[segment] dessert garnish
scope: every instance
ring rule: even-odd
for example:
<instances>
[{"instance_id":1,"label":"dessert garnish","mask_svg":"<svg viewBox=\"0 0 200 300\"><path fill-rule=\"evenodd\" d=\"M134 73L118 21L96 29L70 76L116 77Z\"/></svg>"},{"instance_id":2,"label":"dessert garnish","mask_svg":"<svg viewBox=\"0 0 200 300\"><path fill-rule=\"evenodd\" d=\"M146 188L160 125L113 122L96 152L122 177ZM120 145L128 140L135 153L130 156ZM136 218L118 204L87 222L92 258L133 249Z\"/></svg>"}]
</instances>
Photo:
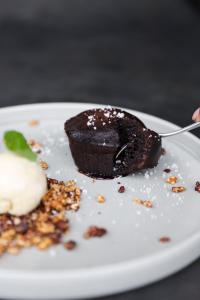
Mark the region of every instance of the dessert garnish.
<instances>
[{"instance_id":1,"label":"dessert garnish","mask_svg":"<svg viewBox=\"0 0 200 300\"><path fill-rule=\"evenodd\" d=\"M124 193L125 191L125 187L124 186L120 186L118 190L119 193Z\"/></svg>"},{"instance_id":2,"label":"dessert garnish","mask_svg":"<svg viewBox=\"0 0 200 300\"><path fill-rule=\"evenodd\" d=\"M106 201L104 196L102 195L98 195L97 199L99 203L104 203Z\"/></svg>"},{"instance_id":3,"label":"dessert garnish","mask_svg":"<svg viewBox=\"0 0 200 300\"><path fill-rule=\"evenodd\" d=\"M40 159L39 164L43 170L47 170L49 167L49 165L47 164L48 163L42 160L41 161Z\"/></svg>"},{"instance_id":4,"label":"dessert garnish","mask_svg":"<svg viewBox=\"0 0 200 300\"><path fill-rule=\"evenodd\" d=\"M186 189L186 188L182 186L177 186L179 187L172 187L172 192L176 193L180 193L185 191Z\"/></svg>"},{"instance_id":5,"label":"dessert garnish","mask_svg":"<svg viewBox=\"0 0 200 300\"><path fill-rule=\"evenodd\" d=\"M37 160L37 156L32 150L28 144L25 138L22 133L12 130L14 131L9 131L5 132L4 137L4 141L5 145L9 151L17 155L22 156L22 157L35 162Z\"/></svg>"},{"instance_id":6,"label":"dessert garnish","mask_svg":"<svg viewBox=\"0 0 200 300\"><path fill-rule=\"evenodd\" d=\"M113 178L119 176L124 176L143 169L155 167L161 154L161 138L157 133L149 129L136 117L127 112L109 107L102 109L94 109L83 112L67 121L65 124L65 130L68 137L71 151L75 162L80 172L95 178ZM116 156L120 151L124 145L127 145L126 149L116 158Z\"/></svg>"},{"instance_id":7,"label":"dessert garnish","mask_svg":"<svg viewBox=\"0 0 200 300\"><path fill-rule=\"evenodd\" d=\"M31 147L32 151L38 154L41 153L42 149L42 144L40 143L34 139L29 139L31 140L27 140L29 141L27 142L30 147Z\"/></svg>"},{"instance_id":8,"label":"dessert garnish","mask_svg":"<svg viewBox=\"0 0 200 300\"><path fill-rule=\"evenodd\" d=\"M65 249L70 250L70 251L75 249L77 245L75 241L71 240L64 243L64 245Z\"/></svg>"},{"instance_id":9,"label":"dessert garnish","mask_svg":"<svg viewBox=\"0 0 200 300\"><path fill-rule=\"evenodd\" d=\"M31 120L30 120L28 124L30 125L28 126L35 127L33 126L38 126L39 125L39 121L35 119Z\"/></svg>"},{"instance_id":10,"label":"dessert garnish","mask_svg":"<svg viewBox=\"0 0 200 300\"><path fill-rule=\"evenodd\" d=\"M4 134L4 141L5 145L9 151L0 153L0 168L2 175L0 178L0 213L9 213L18 216L24 215L35 209L39 204L43 195L47 192L47 182L45 174L37 162L37 155L31 150L24 137L20 132L14 131L9 131Z\"/></svg>"},{"instance_id":11,"label":"dessert garnish","mask_svg":"<svg viewBox=\"0 0 200 300\"><path fill-rule=\"evenodd\" d=\"M170 184L174 184L177 183L178 179L176 176L171 176L167 178L166 182Z\"/></svg>"},{"instance_id":12,"label":"dessert garnish","mask_svg":"<svg viewBox=\"0 0 200 300\"><path fill-rule=\"evenodd\" d=\"M163 172L168 173L172 172L171 171L171 169L167 168L163 170Z\"/></svg>"},{"instance_id":13,"label":"dessert garnish","mask_svg":"<svg viewBox=\"0 0 200 300\"><path fill-rule=\"evenodd\" d=\"M80 202L81 190L77 187L75 182L73 180L66 183L52 180L53 179L49 179L48 182L48 186L50 187L46 194L43 197L43 201L44 199L46 206L49 202L51 209L55 209L57 211L63 211L63 207L66 210L71 210L76 211L78 210L80 206Z\"/></svg>"},{"instance_id":14,"label":"dessert garnish","mask_svg":"<svg viewBox=\"0 0 200 300\"><path fill-rule=\"evenodd\" d=\"M104 228L103 228L96 226L90 226L86 231L84 234L84 238L87 239L89 239L95 237L100 237L104 236L107 232L108 231Z\"/></svg>"},{"instance_id":15,"label":"dessert garnish","mask_svg":"<svg viewBox=\"0 0 200 300\"><path fill-rule=\"evenodd\" d=\"M133 198L133 203L140 205L142 205L148 208L152 208L153 206L153 202L150 200L142 200L138 198Z\"/></svg>"},{"instance_id":16,"label":"dessert garnish","mask_svg":"<svg viewBox=\"0 0 200 300\"><path fill-rule=\"evenodd\" d=\"M195 191L199 192L200 194L200 182L198 180L195 185Z\"/></svg>"},{"instance_id":17,"label":"dessert garnish","mask_svg":"<svg viewBox=\"0 0 200 300\"><path fill-rule=\"evenodd\" d=\"M159 242L163 243L167 243L171 241L170 237L164 236L160 238L159 237Z\"/></svg>"}]
</instances>

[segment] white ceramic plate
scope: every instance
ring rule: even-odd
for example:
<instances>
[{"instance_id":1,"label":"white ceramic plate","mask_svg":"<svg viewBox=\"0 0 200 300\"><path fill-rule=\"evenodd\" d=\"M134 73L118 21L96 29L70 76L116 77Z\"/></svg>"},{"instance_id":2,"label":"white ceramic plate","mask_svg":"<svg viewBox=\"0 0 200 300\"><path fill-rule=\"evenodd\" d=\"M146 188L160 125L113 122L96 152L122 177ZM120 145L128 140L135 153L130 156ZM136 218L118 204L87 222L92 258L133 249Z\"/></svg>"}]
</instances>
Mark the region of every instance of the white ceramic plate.
<instances>
[{"instance_id":1,"label":"white ceramic plate","mask_svg":"<svg viewBox=\"0 0 200 300\"><path fill-rule=\"evenodd\" d=\"M74 251L69 252L58 246L44 252L31 249L26 250L16 257L6 255L0 258L0 298L15 298L26 299L30 298L67 299L101 296L128 290L156 281L177 271L189 264L200 255L200 194L194 191L195 182L200 179L200 141L190 133L164 140L164 146L168 153L161 158L158 167L145 173L112 180L93 180L78 173L72 159L63 128L64 121L82 111L99 105L69 103L63 104L51 104L29 105L0 109L0 140L4 131L8 129L14 129L22 131L29 138L33 138L43 143L45 147L41 157L49 163L48 175L54 178L66 180L76 179L79 186L83 189L83 193L80 210L76 213L68 213L71 224L71 231L67 238L77 240L78 246ZM170 131L178 127L158 118L134 111L127 110L142 119L147 126L159 132ZM98 225L104 227L108 230L108 234L100 239L83 240L83 233L89 225ZM185 192L178 194L171 193L171 186L165 183L168 174L162 171L166 168L172 169L171 175L179 176L178 184L188 188ZM135 197L152 200L154 207L149 209L140 205L134 204L132 200ZM34 118L40 121L40 126L30 127L28 122ZM161 244L158 239L163 236L171 237L170 243ZM98 204L97 199L98 194L104 195L107 201L103 204ZM122 194L118 193L119 181L127 190ZM0 151L4 150L1 142Z\"/></svg>"}]
</instances>

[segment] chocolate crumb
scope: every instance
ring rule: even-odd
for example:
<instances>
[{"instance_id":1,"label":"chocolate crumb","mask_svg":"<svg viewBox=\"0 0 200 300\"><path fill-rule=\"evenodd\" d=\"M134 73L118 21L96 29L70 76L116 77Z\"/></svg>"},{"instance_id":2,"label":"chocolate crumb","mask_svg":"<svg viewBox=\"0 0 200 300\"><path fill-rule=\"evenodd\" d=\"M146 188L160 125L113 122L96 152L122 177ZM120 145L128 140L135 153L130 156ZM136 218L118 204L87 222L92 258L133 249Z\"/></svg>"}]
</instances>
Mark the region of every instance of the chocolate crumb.
<instances>
[{"instance_id":1,"label":"chocolate crumb","mask_svg":"<svg viewBox=\"0 0 200 300\"><path fill-rule=\"evenodd\" d=\"M118 190L119 193L124 193L125 191L125 187L124 186L120 186L120 188Z\"/></svg>"},{"instance_id":2,"label":"chocolate crumb","mask_svg":"<svg viewBox=\"0 0 200 300\"><path fill-rule=\"evenodd\" d=\"M166 153L166 152L165 148L161 148L161 155L165 155Z\"/></svg>"},{"instance_id":3,"label":"chocolate crumb","mask_svg":"<svg viewBox=\"0 0 200 300\"><path fill-rule=\"evenodd\" d=\"M29 229L29 227L28 222L24 221L21 222L21 223L16 226L15 227L16 232L21 234L25 234Z\"/></svg>"},{"instance_id":4,"label":"chocolate crumb","mask_svg":"<svg viewBox=\"0 0 200 300\"><path fill-rule=\"evenodd\" d=\"M200 182L198 180L195 185L195 192L196 190L199 194L200 192Z\"/></svg>"},{"instance_id":5,"label":"chocolate crumb","mask_svg":"<svg viewBox=\"0 0 200 300\"><path fill-rule=\"evenodd\" d=\"M107 232L107 230L106 229L95 226L90 226L84 234L84 238L87 239L89 239L95 237L100 237L104 236Z\"/></svg>"},{"instance_id":6,"label":"chocolate crumb","mask_svg":"<svg viewBox=\"0 0 200 300\"><path fill-rule=\"evenodd\" d=\"M168 173L172 172L171 171L171 169L167 168L163 170L163 172Z\"/></svg>"},{"instance_id":7,"label":"chocolate crumb","mask_svg":"<svg viewBox=\"0 0 200 300\"><path fill-rule=\"evenodd\" d=\"M168 237L166 236L162 236L164 237L159 238L159 242L163 243L167 243L171 241L172 240Z\"/></svg>"},{"instance_id":8,"label":"chocolate crumb","mask_svg":"<svg viewBox=\"0 0 200 300\"><path fill-rule=\"evenodd\" d=\"M69 250L73 250L77 245L75 241L71 240L69 241L64 243L64 245L65 249Z\"/></svg>"}]
</instances>

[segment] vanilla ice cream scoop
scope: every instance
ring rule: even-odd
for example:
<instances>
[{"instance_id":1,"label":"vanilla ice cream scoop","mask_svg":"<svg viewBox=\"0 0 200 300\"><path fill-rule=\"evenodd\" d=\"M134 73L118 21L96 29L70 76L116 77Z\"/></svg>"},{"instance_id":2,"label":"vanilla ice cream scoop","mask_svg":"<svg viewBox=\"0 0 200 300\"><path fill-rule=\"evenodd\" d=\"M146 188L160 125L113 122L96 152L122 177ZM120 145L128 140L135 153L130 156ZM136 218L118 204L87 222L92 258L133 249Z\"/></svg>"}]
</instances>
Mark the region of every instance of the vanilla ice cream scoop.
<instances>
[{"instance_id":1,"label":"vanilla ice cream scoop","mask_svg":"<svg viewBox=\"0 0 200 300\"><path fill-rule=\"evenodd\" d=\"M43 195L47 192L47 182L46 177L43 171L37 162L33 162L25 158L16 155L9 152L4 153L0 153L0 213L9 213L13 215L19 216L24 215L30 212L36 208L39 204Z\"/></svg>"}]
</instances>

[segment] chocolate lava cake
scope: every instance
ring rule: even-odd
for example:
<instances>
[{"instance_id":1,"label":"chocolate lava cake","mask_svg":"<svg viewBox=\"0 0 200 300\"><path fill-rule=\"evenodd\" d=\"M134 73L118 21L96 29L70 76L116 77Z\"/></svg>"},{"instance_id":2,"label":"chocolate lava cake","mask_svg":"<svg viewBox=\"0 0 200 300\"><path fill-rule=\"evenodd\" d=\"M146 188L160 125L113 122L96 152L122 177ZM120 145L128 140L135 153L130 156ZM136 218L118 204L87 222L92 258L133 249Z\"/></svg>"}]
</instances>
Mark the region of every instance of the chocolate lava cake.
<instances>
[{"instance_id":1,"label":"chocolate lava cake","mask_svg":"<svg viewBox=\"0 0 200 300\"><path fill-rule=\"evenodd\" d=\"M149 129L136 117L127 112L117 109L108 107L103 109L94 109L85 111L70 119L65 124L65 130L68 137L71 151L74 160L80 172L94 178L113 178L119 176L124 176L147 168L151 168L157 165L161 152L161 139L157 133ZM116 159L116 156L120 149L128 143L127 147Z\"/></svg>"}]
</instances>

